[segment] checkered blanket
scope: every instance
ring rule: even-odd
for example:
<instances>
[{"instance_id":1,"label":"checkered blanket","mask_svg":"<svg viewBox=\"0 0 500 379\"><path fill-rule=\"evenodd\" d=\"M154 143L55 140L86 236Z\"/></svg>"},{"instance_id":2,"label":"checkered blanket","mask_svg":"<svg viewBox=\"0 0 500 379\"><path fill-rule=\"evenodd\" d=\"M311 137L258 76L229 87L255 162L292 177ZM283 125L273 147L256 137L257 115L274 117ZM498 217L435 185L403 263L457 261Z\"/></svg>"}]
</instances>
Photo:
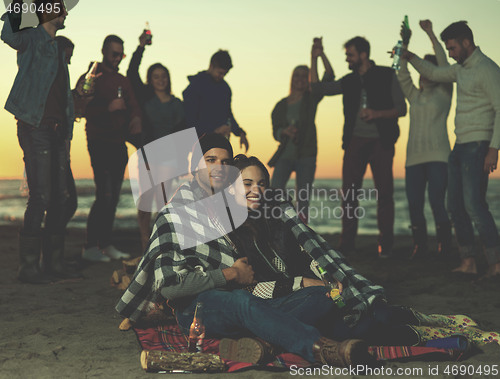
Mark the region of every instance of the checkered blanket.
<instances>
[{"instance_id":1,"label":"checkered blanket","mask_svg":"<svg viewBox=\"0 0 500 379\"><path fill-rule=\"evenodd\" d=\"M206 271L231 267L235 260L233 256L234 247L228 239L223 237L216 238L189 248L181 249L187 237L183 231L189 230L190 234L189 238L201 241L211 234L215 235L214 230L220 230L218 226L219 222L212 217L214 209L201 209L199 200L203 198L203 191L193 182L182 185L167 206L162 209L155 222L148 247L129 286L116 306L117 312L135 322L161 299L160 289L165 286L174 285L182 281L182 277L188 273L201 268ZM284 200L276 205L281 209L280 217L286 228L290 229L299 244L330 276L343 284L343 296L345 304L345 321L350 325L354 325L375 299L384 297L384 291L382 287L374 285L348 265L343 256L328 245L325 240L305 225L299 218L293 207ZM178 215L178 208L185 209L182 220ZM211 207L205 202L204 207ZM197 234L192 236L193 231Z\"/></svg>"}]
</instances>

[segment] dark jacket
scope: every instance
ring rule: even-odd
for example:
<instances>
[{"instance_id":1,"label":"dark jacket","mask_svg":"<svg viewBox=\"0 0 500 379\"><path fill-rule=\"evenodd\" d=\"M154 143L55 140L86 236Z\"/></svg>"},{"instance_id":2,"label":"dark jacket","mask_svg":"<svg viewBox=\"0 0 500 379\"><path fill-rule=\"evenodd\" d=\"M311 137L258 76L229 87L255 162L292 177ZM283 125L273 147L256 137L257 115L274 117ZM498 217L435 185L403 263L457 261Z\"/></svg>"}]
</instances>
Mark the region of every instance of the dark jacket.
<instances>
[{"instance_id":1,"label":"dark jacket","mask_svg":"<svg viewBox=\"0 0 500 379\"><path fill-rule=\"evenodd\" d=\"M169 105L167 114L156 115L156 117L161 116L162 124L162 128L154 128L152 120L154 116L156 95L150 86L143 83L139 73L139 68L145 48L139 45L131 58L127 72L127 77L129 80L138 102L141 107L143 116L143 125L142 142L146 144L152 141L165 136L182 130L186 128L184 113L184 109L181 100L172 95L171 99L168 103Z\"/></svg>"},{"instance_id":2,"label":"dark jacket","mask_svg":"<svg viewBox=\"0 0 500 379\"><path fill-rule=\"evenodd\" d=\"M394 72L391 68L387 67L373 65L362 78L367 92L367 98L371 109L378 110L385 110L393 108L395 106L392 95L392 81L394 78ZM352 137L358 111L359 111L362 85L361 78L357 73L352 73L345 76L341 79L343 98L345 123L344 124L343 142L342 147L344 149L348 146ZM377 119L375 122L380 138L382 146L386 149L392 149L400 134L397 118L393 119Z\"/></svg>"},{"instance_id":3,"label":"dark jacket","mask_svg":"<svg viewBox=\"0 0 500 379\"><path fill-rule=\"evenodd\" d=\"M186 121L188 128L195 127L199 136L205 133L211 133L217 128L230 123L232 132L238 136L241 134L242 130L234 118L231 108L231 101L232 93L228 84L223 80L219 82L215 81L207 71L203 71L193 76L188 77L190 83L183 93Z\"/></svg>"}]
</instances>

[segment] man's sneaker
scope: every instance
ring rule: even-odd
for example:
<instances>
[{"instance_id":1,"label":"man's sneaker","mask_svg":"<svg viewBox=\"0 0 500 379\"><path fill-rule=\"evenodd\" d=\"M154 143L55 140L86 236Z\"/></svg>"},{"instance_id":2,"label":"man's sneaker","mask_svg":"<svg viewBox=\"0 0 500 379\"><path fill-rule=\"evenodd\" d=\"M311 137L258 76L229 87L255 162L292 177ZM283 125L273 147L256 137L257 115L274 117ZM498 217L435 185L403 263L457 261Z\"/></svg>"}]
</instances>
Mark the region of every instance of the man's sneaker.
<instances>
[{"instance_id":1,"label":"man's sneaker","mask_svg":"<svg viewBox=\"0 0 500 379\"><path fill-rule=\"evenodd\" d=\"M224 359L239 362L243 362L255 364L259 364L271 361L275 356L277 352L269 343L257 338L241 338L236 340L234 339L225 338L220 341L219 350L220 357Z\"/></svg>"},{"instance_id":2,"label":"man's sneaker","mask_svg":"<svg viewBox=\"0 0 500 379\"><path fill-rule=\"evenodd\" d=\"M96 246L85 249L84 247L82 254L82 258L85 260L95 262L110 262L111 260L108 256L104 255L103 251L101 249Z\"/></svg>"},{"instance_id":3,"label":"man's sneaker","mask_svg":"<svg viewBox=\"0 0 500 379\"><path fill-rule=\"evenodd\" d=\"M110 258L115 260L124 259L128 259L132 256L129 255L131 254L125 253L117 249L112 245L107 246L103 251L103 255L104 254Z\"/></svg>"}]
</instances>

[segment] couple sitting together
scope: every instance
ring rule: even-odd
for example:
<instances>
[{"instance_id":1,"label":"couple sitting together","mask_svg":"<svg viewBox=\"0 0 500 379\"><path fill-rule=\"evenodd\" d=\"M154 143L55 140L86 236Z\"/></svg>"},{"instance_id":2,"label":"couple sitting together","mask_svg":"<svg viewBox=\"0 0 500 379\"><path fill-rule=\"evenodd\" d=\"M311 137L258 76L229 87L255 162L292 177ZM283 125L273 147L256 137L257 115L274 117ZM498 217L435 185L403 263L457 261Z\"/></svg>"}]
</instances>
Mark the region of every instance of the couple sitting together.
<instances>
[{"instance_id":1,"label":"couple sitting together","mask_svg":"<svg viewBox=\"0 0 500 379\"><path fill-rule=\"evenodd\" d=\"M299 355L310 362L342 367L352 365L373 363L374 358L368 353L368 345L416 345L422 342L423 332L420 325L445 327L476 325L464 316L424 315L411 309L387 304L382 286L375 285L354 270L341 254L332 249L325 240L301 221L292 205L269 188L269 172L257 158L238 155L233 159L232 147L227 139L217 134L206 134L198 142L202 155L193 153L191 164L194 179L180 186L170 201L160 212L155 222L148 246L131 283L116 307L119 313L133 322L137 321L157 305L166 301L173 310L181 330L188 335L197 302L203 303L203 321L208 338L221 338L220 351L222 358L243 362L262 363L270 346ZM344 306L339 308L329 295L329 290L318 275L317 266L321 267L330 281L340 289ZM234 227L241 218L233 205L241 202L245 198L245 221ZM231 180L235 167L243 180Z\"/></svg>"}]
</instances>

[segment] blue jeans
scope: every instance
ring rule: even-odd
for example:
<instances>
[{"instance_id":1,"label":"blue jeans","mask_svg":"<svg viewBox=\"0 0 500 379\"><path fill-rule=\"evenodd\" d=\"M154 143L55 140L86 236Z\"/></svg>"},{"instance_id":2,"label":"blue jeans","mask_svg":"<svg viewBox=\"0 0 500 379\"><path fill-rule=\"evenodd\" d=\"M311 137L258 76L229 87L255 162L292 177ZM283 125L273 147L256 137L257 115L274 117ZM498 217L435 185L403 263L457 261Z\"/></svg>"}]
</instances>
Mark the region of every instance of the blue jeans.
<instances>
[{"instance_id":1,"label":"blue jeans","mask_svg":"<svg viewBox=\"0 0 500 379\"><path fill-rule=\"evenodd\" d=\"M448 223L449 220L445 205L445 199L447 184L448 170L447 163L441 162L429 162L406 167L406 193L408 201L411 224L414 226L420 226L425 227L426 221L424 214L425 194L426 185L428 185L428 195L430 204L436 225L441 224Z\"/></svg>"},{"instance_id":2,"label":"blue jeans","mask_svg":"<svg viewBox=\"0 0 500 379\"><path fill-rule=\"evenodd\" d=\"M485 250L486 259L490 265L497 263L500 259L500 243L498 231L486 201L486 195L488 180L488 173L484 171L484 161L489 148L489 141L480 141L455 145L450 155L448 168L449 176L448 207L455 230L461 258L475 257L474 244L474 235L473 222L476 227Z\"/></svg>"},{"instance_id":3,"label":"blue jeans","mask_svg":"<svg viewBox=\"0 0 500 379\"><path fill-rule=\"evenodd\" d=\"M308 210L310 197L312 190L312 185L314 181L316 166L316 157L307 157L295 160L287 159L279 159L276 164L273 174L271 183L271 187L284 190L292 172L296 171L296 193L298 213L306 220L308 220Z\"/></svg>"},{"instance_id":4,"label":"blue jeans","mask_svg":"<svg viewBox=\"0 0 500 379\"><path fill-rule=\"evenodd\" d=\"M252 334L280 347L288 351L299 355L311 362L315 361L312 349L314 343L319 340L321 334L313 325L323 316L332 310L335 305L326 295L325 287L308 287L281 298L265 300L257 297L244 290L225 291L216 289L200 293L192 303L182 311L176 311L177 321L182 331L187 335L193 319L196 302L203 302L203 322L205 326L207 337L239 337Z\"/></svg>"},{"instance_id":5,"label":"blue jeans","mask_svg":"<svg viewBox=\"0 0 500 379\"><path fill-rule=\"evenodd\" d=\"M104 141L88 141L88 149L94 174L94 179L96 190L96 198L89 213L87 224L87 248L99 246L98 247L105 248L110 245L112 231L116 210L119 200L121 188L123 181L124 173L128 160L127 149L125 143L112 143Z\"/></svg>"},{"instance_id":6,"label":"blue jeans","mask_svg":"<svg viewBox=\"0 0 500 379\"><path fill-rule=\"evenodd\" d=\"M315 362L312 346L322 335L337 341L352 338L362 338L376 344L401 345L418 343L418 339L414 332L405 324L416 324L416 320L410 311L400 307L388 306L384 303L375 304L354 328L348 327L343 320L343 316L330 298L326 297L325 287L309 287L301 289L281 298L266 300L257 297L244 290L225 291L216 289L200 293L183 311L176 310L177 321L183 333L187 335L192 322L197 302L203 302L203 320L207 336L219 338L226 337L240 337L246 335L254 335L283 348L286 351L300 355L310 362Z\"/></svg>"},{"instance_id":7,"label":"blue jeans","mask_svg":"<svg viewBox=\"0 0 500 379\"><path fill-rule=\"evenodd\" d=\"M36 236L41 232L41 226L45 215L45 228L49 233L58 234L63 234L66 226L66 210L68 195L67 187L68 153L66 142L67 130L63 127L54 128L48 125L42 124L38 127L34 127L18 120L18 139L24 154L24 159L29 192L28 202L24 217L23 233Z\"/></svg>"}]
</instances>

